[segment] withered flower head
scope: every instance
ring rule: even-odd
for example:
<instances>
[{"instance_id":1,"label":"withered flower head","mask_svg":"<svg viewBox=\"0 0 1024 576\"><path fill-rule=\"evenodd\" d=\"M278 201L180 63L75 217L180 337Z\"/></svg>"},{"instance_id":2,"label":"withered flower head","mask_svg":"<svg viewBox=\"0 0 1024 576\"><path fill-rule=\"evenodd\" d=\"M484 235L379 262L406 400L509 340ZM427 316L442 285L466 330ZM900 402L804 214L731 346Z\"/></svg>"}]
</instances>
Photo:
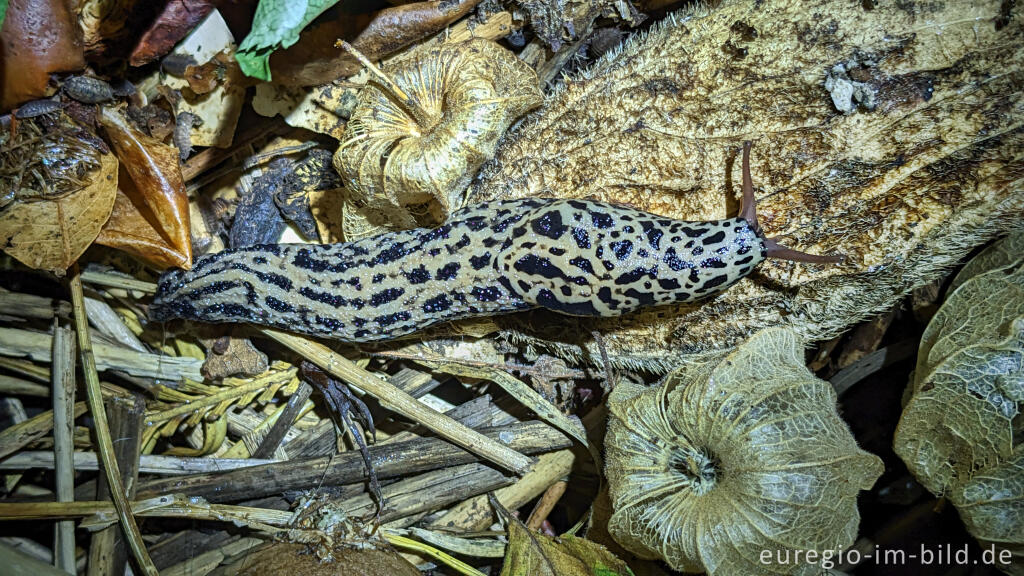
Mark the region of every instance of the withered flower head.
<instances>
[{"instance_id":1,"label":"withered flower head","mask_svg":"<svg viewBox=\"0 0 1024 576\"><path fill-rule=\"evenodd\" d=\"M917 366L909 389L910 394L894 438L894 448L918 481L934 494L947 497L957 509L968 531L987 549L991 544L1011 555L1010 563L999 566L1009 574L1024 574L1024 415L1024 233L1017 232L979 254L956 276L950 293L922 335Z\"/></svg>"},{"instance_id":2,"label":"withered flower head","mask_svg":"<svg viewBox=\"0 0 1024 576\"><path fill-rule=\"evenodd\" d=\"M363 89L334 160L353 204L367 209L366 215L376 224L407 228L445 220L449 213L460 206L462 193L481 165L493 156L499 140L514 120L541 103L542 97L535 72L512 53L489 40L475 39L461 43L443 44L426 49L390 70L384 87L371 82Z\"/></svg>"},{"instance_id":3,"label":"withered flower head","mask_svg":"<svg viewBox=\"0 0 1024 576\"><path fill-rule=\"evenodd\" d=\"M831 554L852 545L858 530L857 491L869 489L884 470L880 459L860 449L836 409L836 398L832 387L809 372L803 364L803 345L793 333L784 329L766 329L731 351L687 363L668 375L661 386L647 388L633 384L618 385L609 399L611 415L607 440L607 473L614 512L608 530L619 543L642 558L662 558L676 570L725 575L790 574L817 574L821 570L805 562L808 549ZM770 562L764 562L764 552L771 552Z\"/></svg>"}]
</instances>

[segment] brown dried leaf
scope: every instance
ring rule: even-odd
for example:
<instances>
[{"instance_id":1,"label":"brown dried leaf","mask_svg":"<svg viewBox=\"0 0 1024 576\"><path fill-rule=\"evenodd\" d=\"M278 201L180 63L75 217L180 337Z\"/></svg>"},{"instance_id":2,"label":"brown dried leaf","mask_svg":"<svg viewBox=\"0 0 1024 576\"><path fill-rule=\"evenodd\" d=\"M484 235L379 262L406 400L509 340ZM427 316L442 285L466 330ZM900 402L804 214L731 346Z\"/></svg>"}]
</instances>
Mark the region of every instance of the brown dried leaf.
<instances>
[{"instance_id":1,"label":"brown dried leaf","mask_svg":"<svg viewBox=\"0 0 1024 576\"><path fill-rule=\"evenodd\" d=\"M91 244L110 215L116 194L118 179L118 160L112 153L98 154L100 167L85 175L86 186L76 192L54 199L37 199L15 202L0 211L0 242L5 252L31 268L46 270L62 277L66 270Z\"/></svg>"},{"instance_id":2,"label":"brown dried leaf","mask_svg":"<svg viewBox=\"0 0 1024 576\"><path fill-rule=\"evenodd\" d=\"M535 34L551 47L556 53L562 46L563 41L574 42L588 30L595 19L599 16L618 16L633 25L639 24L644 18L629 3L618 0L513 0L513 4L519 7L529 15L530 23Z\"/></svg>"},{"instance_id":3,"label":"brown dried leaf","mask_svg":"<svg viewBox=\"0 0 1024 576\"><path fill-rule=\"evenodd\" d=\"M256 83L256 81L244 75L234 57L234 49L226 49L219 52L206 63L198 65L188 65L185 69L185 77L192 91L197 95L207 94L222 85L226 88L235 87L245 88Z\"/></svg>"},{"instance_id":4,"label":"brown dried leaf","mask_svg":"<svg viewBox=\"0 0 1024 576\"><path fill-rule=\"evenodd\" d=\"M462 204L462 193L481 165L491 158L500 138L515 119L540 104L542 98L535 73L512 53L493 42L479 38L464 43L425 47L390 71L394 83L413 100L410 108L375 84L365 86L333 161L353 202L372 225L411 228L419 224L441 222Z\"/></svg>"},{"instance_id":5,"label":"brown dried leaf","mask_svg":"<svg viewBox=\"0 0 1024 576\"><path fill-rule=\"evenodd\" d=\"M545 324L540 314L499 317L512 343L555 353L575 361L600 356L588 334L600 329L613 364L653 370L670 370L683 355L732 346L764 327L786 325L814 341L834 337L856 322L891 308L908 292L939 277L976 246L1024 222L1024 10L1011 11L1008 25L996 26L1001 0L900 4L882 1L868 11L860 3L819 0L724 0L713 8L687 8L639 35L551 94L543 109L506 138L468 193L470 203L531 196L595 199L628 204L660 215L687 220L713 220L736 214L740 177L739 153L743 140L754 140L751 168L758 192L760 224L787 246L813 253L842 252L849 257L843 266L817 266L770 259L751 275L711 301L664 307L612 319L571 319ZM920 34L921 23L927 21L943 34Z\"/></svg>"},{"instance_id":6,"label":"brown dried leaf","mask_svg":"<svg viewBox=\"0 0 1024 576\"><path fill-rule=\"evenodd\" d=\"M352 56L340 52L334 45L337 39L350 38L358 33L351 45L374 61L439 32L452 23L469 13L481 0L457 0L449 2L439 1L416 2L388 8L371 15L353 15L336 8L336 19L312 25L303 32L298 43L286 50L274 53L270 58L273 82L293 86L309 86L325 84L337 78L352 75L360 70L360 64Z\"/></svg>"},{"instance_id":7,"label":"brown dried leaf","mask_svg":"<svg viewBox=\"0 0 1024 576\"><path fill-rule=\"evenodd\" d=\"M153 61L165 55L201 21L215 7L210 0L171 0L165 3L160 12L139 39L129 58L129 65L138 67Z\"/></svg>"},{"instance_id":8,"label":"brown dried leaf","mask_svg":"<svg viewBox=\"0 0 1024 576\"><path fill-rule=\"evenodd\" d=\"M660 386L646 387L626 382L619 383L609 397L610 422L606 440L608 481L614 510L607 529L622 546L643 558L662 558L676 570L728 575L791 574L819 574L820 568L804 563L805 555L791 565L762 563L760 555L763 550L837 551L853 544L860 518L856 506L857 491L870 489L884 469L881 459L860 449L836 409L836 395L830 384L810 374L803 362L803 343L790 330L775 328L760 332L730 352L705 356L702 361L689 362L668 375Z\"/></svg>"},{"instance_id":9,"label":"brown dried leaf","mask_svg":"<svg viewBox=\"0 0 1024 576\"><path fill-rule=\"evenodd\" d=\"M123 172L113 213L97 239L98 243L126 251L161 269L171 267L190 268L192 260L188 200L178 161L178 151L144 134L128 124L120 112L113 108L104 107L99 119L122 164Z\"/></svg>"},{"instance_id":10,"label":"brown dried leaf","mask_svg":"<svg viewBox=\"0 0 1024 576\"><path fill-rule=\"evenodd\" d=\"M304 576L336 576L340 574L347 576L420 576L420 572L399 554L392 549L365 546L357 549L338 546L331 550L329 559L323 560L310 553L307 545L276 542L268 547L245 556L233 573L237 576L257 576L287 574L300 574Z\"/></svg>"},{"instance_id":11,"label":"brown dried leaf","mask_svg":"<svg viewBox=\"0 0 1024 576\"><path fill-rule=\"evenodd\" d=\"M54 90L50 83L50 75L54 73L75 71L85 67L83 49L77 23L67 1L61 0L24 0L9 3L0 33L0 113L24 102L52 94Z\"/></svg>"},{"instance_id":12,"label":"brown dried leaf","mask_svg":"<svg viewBox=\"0 0 1024 576\"><path fill-rule=\"evenodd\" d=\"M83 33L83 39L87 50L91 53L99 53L105 50L107 41L118 39L126 35L130 30L125 25L135 6L139 0L82 0L79 6L79 24Z\"/></svg>"},{"instance_id":13,"label":"brown dried leaf","mask_svg":"<svg viewBox=\"0 0 1024 576\"><path fill-rule=\"evenodd\" d=\"M510 513L493 497L491 503L508 526L508 547L500 576L634 576L626 564L600 544L570 535L566 535L556 539L532 531Z\"/></svg>"}]
</instances>

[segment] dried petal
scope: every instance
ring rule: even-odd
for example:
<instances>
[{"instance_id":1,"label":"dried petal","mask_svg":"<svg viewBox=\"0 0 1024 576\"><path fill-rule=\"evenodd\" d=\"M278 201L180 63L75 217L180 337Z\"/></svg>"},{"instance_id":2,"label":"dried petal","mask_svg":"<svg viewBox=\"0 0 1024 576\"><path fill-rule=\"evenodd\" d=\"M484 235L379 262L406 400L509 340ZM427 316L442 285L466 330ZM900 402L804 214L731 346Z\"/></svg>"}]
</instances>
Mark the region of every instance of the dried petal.
<instances>
[{"instance_id":1,"label":"dried petal","mask_svg":"<svg viewBox=\"0 0 1024 576\"><path fill-rule=\"evenodd\" d=\"M540 104L542 98L534 72L513 54L491 41L478 39L458 44L446 44L421 51L391 71L394 83L415 101L416 110L409 109L376 85L370 83L362 92L334 161L354 205L366 208L365 215L374 224L407 228L417 225L416 211L426 223L442 221L461 204L462 193L481 165L492 156L500 138L515 119Z\"/></svg>"},{"instance_id":2,"label":"dried petal","mask_svg":"<svg viewBox=\"0 0 1024 576\"><path fill-rule=\"evenodd\" d=\"M728 575L787 574L818 574L820 569L800 563L761 562L761 551L813 550L834 552L852 544L858 531L857 492L869 489L884 470L880 459L860 449L836 410L836 396L830 384L811 375L803 364L803 346L793 332L781 328L761 331L728 354L718 354L685 365L668 375L661 386L648 388L633 384L619 384L608 399L611 416L607 441L607 473L614 512L608 530L620 544L643 558L662 558L677 570Z\"/></svg>"}]
</instances>

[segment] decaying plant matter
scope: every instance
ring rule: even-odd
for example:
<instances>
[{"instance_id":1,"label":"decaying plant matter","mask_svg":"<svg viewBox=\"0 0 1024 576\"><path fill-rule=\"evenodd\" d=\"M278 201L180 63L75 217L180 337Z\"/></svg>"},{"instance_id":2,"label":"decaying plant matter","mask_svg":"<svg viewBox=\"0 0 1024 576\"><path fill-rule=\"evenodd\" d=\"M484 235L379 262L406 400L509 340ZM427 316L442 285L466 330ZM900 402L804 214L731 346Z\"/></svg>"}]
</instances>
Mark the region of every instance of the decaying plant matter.
<instances>
[{"instance_id":1,"label":"decaying plant matter","mask_svg":"<svg viewBox=\"0 0 1024 576\"><path fill-rule=\"evenodd\" d=\"M676 570L724 575L787 574L819 574L821 569L790 553L796 550L834 553L852 544L858 530L857 492L869 489L884 470L880 459L858 448L852 435L836 411L836 397L832 387L809 372L803 362L803 344L792 331L778 328L761 331L730 353L705 356L705 360L689 362L668 375L662 385L648 388L621 382L609 397L610 421L606 440L608 481L614 512L609 523L609 532L623 546L643 558L662 558ZM764 550L774 551L770 564L760 558Z\"/></svg>"},{"instance_id":2,"label":"decaying plant matter","mask_svg":"<svg viewBox=\"0 0 1024 576\"><path fill-rule=\"evenodd\" d=\"M1024 446L1021 442L1021 414L1024 407L1024 233L1017 233L984 251L956 277L956 287L933 318L923 335L909 399L894 438L894 449L918 480L934 494L945 495L957 508L968 530L987 546L994 543L999 549L1008 549L1015 555L1009 574L1024 574L1024 511L1019 504L1024 500Z\"/></svg>"},{"instance_id":3,"label":"decaying plant matter","mask_svg":"<svg viewBox=\"0 0 1024 576\"><path fill-rule=\"evenodd\" d=\"M0 248L29 267L46 270L61 275L94 240L111 213L117 190L118 160L95 134L58 110L40 116L19 120L8 118L0 130Z\"/></svg>"},{"instance_id":4,"label":"decaying plant matter","mask_svg":"<svg viewBox=\"0 0 1024 576\"><path fill-rule=\"evenodd\" d=\"M584 197L622 203L682 220L714 220L736 212L740 178L738 155L744 139L754 140L753 179L759 186L759 208L765 233L796 249L819 254L842 252L848 259L842 267L773 262L715 300L604 320L552 321L542 315L501 318L510 340L576 360L598 352L586 335L600 329L613 363L653 370L667 370L684 354L730 346L763 327L787 325L811 340L833 337L854 322L892 305L905 293L932 280L977 245L1021 223L1024 212L1024 15L1017 9L1003 16L1000 1L897 4L786 0L726 1L711 10L699 7L675 14L648 34L634 38L554 93L542 109L504 142L469 193L469 202L525 196Z\"/></svg>"},{"instance_id":5,"label":"decaying plant matter","mask_svg":"<svg viewBox=\"0 0 1024 576\"><path fill-rule=\"evenodd\" d=\"M405 228L446 220L450 211L461 206L462 193L481 165L492 157L498 142L513 120L540 104L542 97L535 73L509 51L488 40L476 39L467 42L426 47L389 72L394 84L385 88L371 83L363 89L333 162L342 176L352 204L371 225Z\"/></svg>"}]
</instances>

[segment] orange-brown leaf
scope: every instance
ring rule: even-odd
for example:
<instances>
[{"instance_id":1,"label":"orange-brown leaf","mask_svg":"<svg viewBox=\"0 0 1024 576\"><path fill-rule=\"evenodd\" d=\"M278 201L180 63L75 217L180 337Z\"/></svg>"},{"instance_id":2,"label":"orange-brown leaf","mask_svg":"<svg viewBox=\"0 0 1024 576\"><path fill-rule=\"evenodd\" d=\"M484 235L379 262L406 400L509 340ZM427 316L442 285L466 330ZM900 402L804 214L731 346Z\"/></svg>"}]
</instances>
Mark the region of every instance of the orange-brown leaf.
<instances>
[{"instance_id":1,"label":"orange-brown leaf","mask_svg":"<svg viewBox=\"0 0 1024 576\"><path fill-rule=\"evenodd\" d=\"M104 107L99 120L106 130L108 138L122 163L122 176L113 213L97 239L98 243L126 251L160 268L173 267L191 268L191 247L188 199L178 161L178 153L176 149L147 136L129 125L118 110Z\"/></svg>"},{"instance_id":2,"label":"orange-brown leaf","mask_svg":"<svg viewBox=\"0 0 1024 576\"><path fill-rule=\"evenodd\" d=\"M313 25L303 32L298 43L288 49L274 54L271 58L271 68L274 82L292 86L306 86L326 84L337 78L354 74L361 69L356 59L334 47L335 39L351 38L356 30L361 30L352 42L353 46L373 61L437 33L470 12L481 0L458 0L451 3L429 0L386 8L373 15L371 20L367 21L367 15L352 15L337 10L338 18Z\"/></svg>"},{"instance_id":3,"label":"orange-brown leaf","mask_svg":"<svg viewBox=\"0 0 1024 576\"><path fill-rule=\"evenodd\" d=\"M51 94L53 90L49 83L51 73L74 71L84 67L83 49L74 15L64 0L26 0L9 4L0 34L0 111L5 111L21 103Z\"/></svg>"}]
</instances>

